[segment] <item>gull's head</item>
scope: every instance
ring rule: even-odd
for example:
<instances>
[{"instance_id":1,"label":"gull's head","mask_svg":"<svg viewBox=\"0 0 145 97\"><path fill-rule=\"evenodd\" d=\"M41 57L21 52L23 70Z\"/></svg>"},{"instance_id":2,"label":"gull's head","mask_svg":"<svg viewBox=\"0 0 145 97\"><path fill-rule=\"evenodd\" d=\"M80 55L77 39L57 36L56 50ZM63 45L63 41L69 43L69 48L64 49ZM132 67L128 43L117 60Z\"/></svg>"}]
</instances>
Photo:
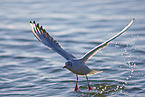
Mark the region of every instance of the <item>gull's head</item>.
<instances>
[{"instance_id":1,"label":"gull's head","mask_svg":"<svg viewBox=\"0 0 145 97\"><path fill-rule=\"evenodd\" d=\"M73 62L69 61L67 62L66 62L64 67L62 68L66 68L70 70L72 67L72 63Z\"/></svg>"}]
</instances>

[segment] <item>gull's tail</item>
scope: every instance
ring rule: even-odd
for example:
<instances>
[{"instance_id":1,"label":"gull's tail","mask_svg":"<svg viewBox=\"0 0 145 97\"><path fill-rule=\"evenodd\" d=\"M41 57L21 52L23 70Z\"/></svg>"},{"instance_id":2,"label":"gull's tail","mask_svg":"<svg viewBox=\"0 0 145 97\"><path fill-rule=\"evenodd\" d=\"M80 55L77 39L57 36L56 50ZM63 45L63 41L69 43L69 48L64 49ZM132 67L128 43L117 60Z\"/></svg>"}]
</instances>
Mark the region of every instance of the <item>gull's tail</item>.
<instances>
[{"instance_id":1,"label":"gull's tail","mask_svg":"<svg viewBox=\"0 0 145 97\"><path fill-rule=\"evenodd\" d=\"M91 75L103 72L103 71L94 70L90 69L92 70L86 75Z\"/></svg>"}]
</instances>

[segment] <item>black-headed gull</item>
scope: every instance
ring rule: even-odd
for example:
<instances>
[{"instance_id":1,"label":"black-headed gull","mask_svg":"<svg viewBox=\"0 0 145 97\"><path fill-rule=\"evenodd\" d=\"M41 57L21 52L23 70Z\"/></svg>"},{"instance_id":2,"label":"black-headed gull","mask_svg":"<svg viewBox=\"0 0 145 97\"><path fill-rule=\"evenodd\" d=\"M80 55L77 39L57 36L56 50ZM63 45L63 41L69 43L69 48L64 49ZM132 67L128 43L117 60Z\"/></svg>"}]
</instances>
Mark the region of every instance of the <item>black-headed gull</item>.
<instances>
[{"instance_id":1,"label":"black-headed gull","mask_svg":"<svg viewBox=\"0 0 145 97\"><path fill-rule=\"evenodd\" d=\"M46 31L46 30L42 28L42 25L40 28L39 24L36 24L35 21L33 23L30 21L31 28L33 33L38 40L40 41L50 49L54 50L56 52L64 57L67 61L65 64L66 65L62 68L67 68L69 70L73 73L76 74L77 79L75 89L76 92L78 89L77 83L78 81L78 75L85 75L87 80L88 88L90 91L91 89L91 88L89 84L87 75L97 74L98 73L103 72L101 71L91 69L87 66L85 64L88 60L90 58L99 50L102 48L103 48L109 44L109 42L113 40L122 34L130 27L134 20L133 18L126 27L120 32L111 38L106 41L95 47L84 55L82 58L77 58L71 54L67 52L60 46L58 42L51 37Z\"/></svg>"}]
</instances>

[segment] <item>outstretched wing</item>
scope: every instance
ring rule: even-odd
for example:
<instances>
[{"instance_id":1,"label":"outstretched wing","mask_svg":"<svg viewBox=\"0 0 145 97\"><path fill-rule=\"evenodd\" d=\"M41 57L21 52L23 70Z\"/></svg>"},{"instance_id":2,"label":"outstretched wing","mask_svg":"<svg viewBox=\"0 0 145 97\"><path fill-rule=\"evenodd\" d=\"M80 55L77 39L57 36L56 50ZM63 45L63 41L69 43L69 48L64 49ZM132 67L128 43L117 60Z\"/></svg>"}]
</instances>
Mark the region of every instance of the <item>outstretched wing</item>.
<instances>
[{"instance_id":1,"label":"outstretched wing","mask_svg":"<svg viewBox=\"0 0 145 97\"><path fill-rule=\"evenodd\" d=\"M58 43L58 42L51 37L45 30L45 29L42 28L42 25L40 28L38 23L36 26L35 20L33 23L30 21L31 28L33 33L38 40L40 41L50 49L51 49L63 56L66 60L69 60L75 58L72 54L69 53L62 49L62 48Z\"/></svg>"},{"instance_id":2,"label":"outstretched wing","mask_svg":"<svg viewBox=\"0 0 145 97\"><path fill-rule=\"evenodd\" d=\"M99 45L94 48L85 54L81 59L84 63L92 56L97 52L95 51L101 50L99 49L103 48L109 44L109 42L113 40L122 34L130 27L134 20L133 18L126 27L120 32L111 38Z\"/></svg>"}]
</instances>

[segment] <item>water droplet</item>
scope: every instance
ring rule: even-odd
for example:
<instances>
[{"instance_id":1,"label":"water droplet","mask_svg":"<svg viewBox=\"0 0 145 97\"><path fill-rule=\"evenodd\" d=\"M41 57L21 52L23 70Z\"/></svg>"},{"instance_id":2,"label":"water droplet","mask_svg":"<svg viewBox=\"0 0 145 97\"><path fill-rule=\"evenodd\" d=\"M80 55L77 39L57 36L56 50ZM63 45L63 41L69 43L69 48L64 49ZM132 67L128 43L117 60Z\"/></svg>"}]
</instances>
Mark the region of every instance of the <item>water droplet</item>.
<instances>
[{"instance_id":1,"label":"water droplet","mask_svg":"<svg viewBox=\"0 0 145 97\"><path fill-rule=\"evenodd\" d=\"M104 92L102 91L98 92L101 94Z\"/></svg>"},{"instance_id":2,"label":"water droplet","mask_svg":"<svg viewBox=\"0 0 145 97\"><path fill-rule=\"evenodd\" d=\"M120 90L120 93L122 93L122 90Z\"/></svg>"},{"instance_id":3,"label":"water droplet","mask_svg":"<svg viewBox=\"0 0 145 97\"><path fill-rule=\"evenodd\" d=\"M108 87L103 88L106 90L107 88Z\"/></svg>"},{"instance_id":4,"label":"water droplet","mask_svg":"<svg viewBox=\"0 0 145 97\"><path fill-rule=\"evenodd\" d=\"M119 86L117 86L116 90L118 90Z\"/></svg>"},{"instance_id":5,"label":"water droplet","mask_svg":"<svg viewBox=\"0 0 145 97\"><path fill-rule=\"evenodd\" d=\"M132 67L131 70L132 74L134 70L133 69Z\"/></svg>"},{"instance_id":6,"label":"water droplet","mask_svg":"<svg viewBox=\"0 0 145 97\"><path fill-rule=\"evenodd\" d=\"M93 87L93 89L96 89L96 87Z\"/></svg>"}]
</instances>

